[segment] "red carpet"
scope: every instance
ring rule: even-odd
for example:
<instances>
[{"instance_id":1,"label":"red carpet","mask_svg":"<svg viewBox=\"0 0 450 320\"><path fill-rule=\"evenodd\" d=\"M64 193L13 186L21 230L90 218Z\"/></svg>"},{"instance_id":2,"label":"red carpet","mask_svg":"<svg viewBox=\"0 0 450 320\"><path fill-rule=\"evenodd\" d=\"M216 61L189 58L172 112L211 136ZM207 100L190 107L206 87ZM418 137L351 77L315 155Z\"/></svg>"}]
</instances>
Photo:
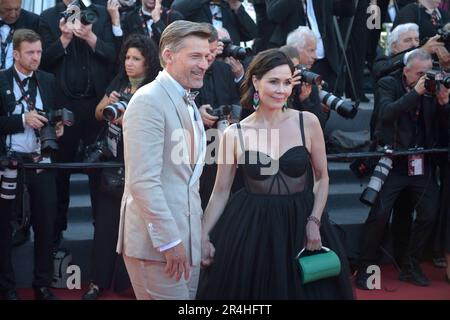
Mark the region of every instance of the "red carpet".
<instances>
[{"instance_id":1,"label":"red carpet","mask_svg":"<svg viewBox=\"0 0 450 320\"><path fill-rule=\"evenodd\" d=\"M398 274L393 265L383 265L381 271L381 289L369 291L356 289L355 291L357 300L450 300L450 285L444 279L445 270L436 268L425 262L422 266L424 272L431 281L430 287L419 287L408 283L402 282L398 280ZM87 284L80 290L53 289L53 292L62 300L81 300L82 296L87 289ZM135 299L131 289L123 293L119 294L109 291L102 294L100 300L131 300ZM20 298L26 300L30 300L34 298L32 289L28 288L22 288L17 290Z\"/></svg>"}]
</instances>

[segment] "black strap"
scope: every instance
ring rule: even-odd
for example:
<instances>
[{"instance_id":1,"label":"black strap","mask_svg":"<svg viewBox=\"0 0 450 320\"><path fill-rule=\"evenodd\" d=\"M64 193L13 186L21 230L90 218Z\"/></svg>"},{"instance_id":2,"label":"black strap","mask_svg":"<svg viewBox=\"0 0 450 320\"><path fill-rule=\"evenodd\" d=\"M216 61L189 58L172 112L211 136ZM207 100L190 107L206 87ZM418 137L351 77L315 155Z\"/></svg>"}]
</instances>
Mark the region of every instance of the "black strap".
<instances>
[{"instance_id":1,"label":"black strap","mask_svg":"<svg viewBox=\"0 0 450 320\"><path fill-rule=\"evenodd\" d=\"M13 76L21 92L22 96L18 101L19 104L23 99L27 104L29 109L30 110L34 110L36 105L36 98L38 85L33 73L33 77L27 78L23 80L25 81L21 81L20 78L15 69L13 71ZM25 90L26 82L28 82L28 89L27 91Z\"/></svg>"},{"instance_id":2,"label":"black strap","mask_svg":"<svg viewBox=\"0 0 450 320\"><path fill-rule=\"evenodd\" d=\"M300 128L302 140L302 145L305 146L306 146L304 128L303 116L303 112L300 112L299 114L300 124Z\"/></svg>"},{"instance_id":3,"label":"black strap","mask_svg":"<svg viewBox=\"0 0 450 320\"><path fill-rule=\"evenodd\" d=\"M10 27L10 31L5 41L1 41L1 61L0 70L6 68L6 60L7 50L8 46L12 43L12 40L15 29L12 27Z\"/></svg>"},{"instance_id":4,"label":"black strap","mask_svg":"<svg viewBox=\"0 0 450 320\"><path fill-rule=\"evenodd\" d=\"M241 146L241 151L244 152L245 152L245 147L243 138L242 133L242 129L240 123L237 123L238 133L239 138Z\"/></svg>"}]
</instances>

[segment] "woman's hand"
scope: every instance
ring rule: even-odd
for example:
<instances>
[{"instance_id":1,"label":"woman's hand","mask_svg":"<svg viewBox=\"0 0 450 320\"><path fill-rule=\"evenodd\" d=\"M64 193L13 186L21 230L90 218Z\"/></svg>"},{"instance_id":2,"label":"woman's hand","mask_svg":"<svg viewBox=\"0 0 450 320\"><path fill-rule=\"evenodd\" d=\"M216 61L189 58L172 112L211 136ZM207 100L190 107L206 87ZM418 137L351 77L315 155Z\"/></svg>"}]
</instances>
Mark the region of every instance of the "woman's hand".
<instances>
[{"instance_id":1,"label":"woman's hand","mask_svg":"<svg viewBox=\"0 0 450 320\"><path fill-rule=\"evenodd\" d=\"M115 103L119 101L120 94L116 91L112 91L109 96L108 99L108 103L111 104Z\"/></svg>"},{"instance_id":2,"label":"woman's hand","mask_svg":"<svg viewBox=\"0 0 450 320\"><path fill-rule=\"evenodd\" d=\"M311 220L308 220L306 226L306 236L307 240L306 249L310 251L320 250L322 247L320 232L318 224Z\"/></svg>"},{"instance_id":3,"label":"woman's hand","mask_svg":"<svg viewBox=\"0 0 450 320\"><path fill-rule=\"evenodd\" d=\"M210 266L213 262L214 255L215 253L215 249L213 245L209 240L209 236L205 235L202 236L201 247L201 255L202 253L201 260L201 265L202 267L206 267Z\"/></svg>"}]
</instances>

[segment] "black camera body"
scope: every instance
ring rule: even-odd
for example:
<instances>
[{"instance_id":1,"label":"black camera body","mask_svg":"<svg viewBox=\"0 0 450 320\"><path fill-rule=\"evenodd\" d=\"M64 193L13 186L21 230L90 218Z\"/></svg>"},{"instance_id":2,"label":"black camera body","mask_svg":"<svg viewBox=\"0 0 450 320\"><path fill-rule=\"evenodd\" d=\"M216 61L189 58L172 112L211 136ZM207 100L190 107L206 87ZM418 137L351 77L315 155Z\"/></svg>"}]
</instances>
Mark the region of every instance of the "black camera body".
<instances>
[{"instance_id":1,"label":"black camera body","mask_svg":"<svg viewBox=\"0 0 450 320\"><path fill-rule=\"evenodd\" d=\"M221 39L218 41L221 41L224 45L223 51L221 55L218 57L222 57L224 58L228 57L232 57L238 60L244 60L248 55L251 51L251 49L249 48L244 48L233 44L230 39Z\"/></svg>"},{"instance_id":2,"label":"black camera body","mask_svg":"<svg viewBox=\"0 0 450 320\"><path fill-rule=\"evenodd\" d=\"M109 160L109 159L113 158L113 155L108 146L107 143L106 139L100 139L93 144L86 147L83 162L86 163L95 163Z\"/></svg>"},{"instance_id":3,"label":"black camera body","mask_svg":"<svg viewBox=\"0 0 450 320\"><path fill-rule=\"evenodd\" d=\"M213 108L212 112L210 110L207 112L214 116L218 117L218 119L216 123L218 131L219 130L223 130L230 125L228 119L231 113L232 107L229 105L222 105L216 108Z\"/></svg>"},{"instance_id":4,"label":"black camera body","mask_svg":"<svg viewBox=\"0 0 450 320\"><path fill-rule=\"evenodd\" d=\"M55 126L58 122L62 121L65 126L72 126L74 122L74 117L72 112L65 108L54 110L47 113L45 112L39 111L39 114L47 118L48 122L41 128L39 132L39 136L41 144L41 154L45 156L51 155L51 154L59 149L57 141L56 130Z\"/></svg>"},{"instance_id":5,"label":"black camera body","mask_svg":"<svg viewBox=\"0 0 450 320\"><path fill-rule=\"evenodd\" d=\"M440 36L438 40L437 41L444 43L447 50L450 51L450 31L447 31L443 29L438 29L437 34Z\"/></svg>"},{"instance_id":6,"label":"black camera body","mask_svg":"<svg viewBox=\"0 0 450 320\"><path fill-rule=\"evenodd\" d=\"M448 89L450 88L450 74L440 70L436 70L434 69L427 72L426 75L424 86L426 90L428 95L434 95L438 90L440 85L442 85Z\"/></svg>"},{"instance_id":7,"label":"black camera body","mask_svg":"<svg viewBox=\"0 0 450 320\"><path fill-rule=\"evenodd\" d=\"M103 110L102 113L104 120L109 121L109 122L117 120L123 113L127 107L130 100L131 100L132 94L130 93L125 93L121 92L118 98L120 100L119 101L106 106Z\"/></svg>"},{"instance_id":8,"label":"black camera body","mask_svg":"<svg viewBox=\"0 0 450 320\"><path fill-rule=\"evenodd\" d=\"M323 81L322 76L311 71L306 68L305 66L301 65L296 65L295 68L300 71L301 81L308 84L326 87L327 85L325 81Z\"/></svg>"},{"instance_id":9,"label":"black camera body","mask_svg":"<svg viewBox=\"0 0 450 320\"><path fill-rule=\"evenodd\" d=\"M335 96L331 93L324 90L320 90L319 95L321 102L327 106L332 110L336 111L338 114L347 119L353 119L356 115L358 111L358 108L350 102L342 99Z\"/></svg>"},{"instance_id":10,"label":"black camera body","mask_svg":"<svg viewBox=\"0 0 450 320\"><path fill-rule=\"evenodd\" d=\"M84 25L94 24L98 19L99 15L95 7L90 0L73 0L67 7L65 11L60 14L64 19L66 23L72 15L76 15L75 18L79 18L80 22Z\"/></svg>"}]
</instances>

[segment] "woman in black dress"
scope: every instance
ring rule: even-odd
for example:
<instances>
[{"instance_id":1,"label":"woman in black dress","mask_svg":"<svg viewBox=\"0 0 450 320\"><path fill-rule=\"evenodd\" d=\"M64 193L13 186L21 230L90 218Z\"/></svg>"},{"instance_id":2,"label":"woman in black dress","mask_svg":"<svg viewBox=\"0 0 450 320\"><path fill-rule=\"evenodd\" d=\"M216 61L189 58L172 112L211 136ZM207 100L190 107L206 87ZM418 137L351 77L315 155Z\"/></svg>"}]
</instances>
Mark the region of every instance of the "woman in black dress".
<instances>
[{"instance_id":1,"label":"woman in black dress","mask_svg":"<svg viewBox=\"0 0 450 320\"><path fill-rule=\"evenodd\" d=\"M222 137L218 159L218 171L213 193L206 209L203 223L202 264L208 267L202 271L197 295L199 299L353 299L349 270L346 264L343 249L326 216L322 214L327 200L328 190L328 175L324 139L319 121L313 114L289 109L286 104L291 93L294 68L289 58L277 49L271 49L258 54L250 65L245 77L241 102L243 107L257 109L254 113L236 125L229 126ZM342 270L339 276L333 277L302 285L295 257L304 246L309 250L318 250L323 245L337 252L342 264ZM237 165L241 166L246 186L228 200Z\"/></svg>"}]
</instances>

